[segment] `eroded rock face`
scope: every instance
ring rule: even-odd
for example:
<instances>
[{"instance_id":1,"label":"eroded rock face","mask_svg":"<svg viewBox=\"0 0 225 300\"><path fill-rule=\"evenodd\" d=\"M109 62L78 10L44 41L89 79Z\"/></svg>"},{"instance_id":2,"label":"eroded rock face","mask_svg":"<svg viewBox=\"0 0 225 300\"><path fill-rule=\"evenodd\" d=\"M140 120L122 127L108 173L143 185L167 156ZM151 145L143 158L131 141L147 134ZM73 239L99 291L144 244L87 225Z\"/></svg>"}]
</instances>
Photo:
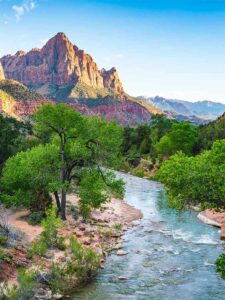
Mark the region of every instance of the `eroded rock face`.
<instances>
[{"instance_id":1,"label":"eroded rock face","mask_svg":"<svg viewBox=\"0 0 225 300\"><path fill-rule=\"evenodd\" d=\"M33 114L38 108L44 104L49 103L55 104L51 99L47 99L40 95L31 91L20 83L12 80L1 80L0 85L0 113L13 117L19 120L22 120L24 116L28 116Z\"/></svg>"},{"instance_id":2,"label":"eroded rock face","mask_svg":"<svg viewBox=\"0 0 225 300\"><path fill-rule=\"evenodd\" d=\"M123 89L122 84L119 78L119 76L115 68L113 68L108 71L107 71L104 69L101 70L101 73L103 77L103 83L104 87L114 91L120 94L124 93L123 92Z\"/></svg>"},{"instance_id":3,"label":"eroded rock face","mask_svg":"<svg viewBox=\"0 0 225 300\"><path fill-rule=\"evenodd\" d=\"M87 54L71 43L64 33L58 33L56 36L49 40L45 46L41 49L33 49L27 53L19 50L15 55L8 55L1 58L0 60L2 64L7 78L17 80L27 85L37 85L51 83L58 85L65 85L80 82L84 83L93 88L107 88L115 92L121 93L123 91L123 87L115 68L108 71L104 70L99 70L97 65L91 56Z\"/></svg>"},{"instance_id":4,"label":"eroded rock face","mask_svg":"<svg viewBox=\"0 0 225 300\"><path fill-rule=\"evenodd\" d=\"M4 71L2 66L0 62L0 80L4 80L5 78Z\"/></svg>"}]
</instances>

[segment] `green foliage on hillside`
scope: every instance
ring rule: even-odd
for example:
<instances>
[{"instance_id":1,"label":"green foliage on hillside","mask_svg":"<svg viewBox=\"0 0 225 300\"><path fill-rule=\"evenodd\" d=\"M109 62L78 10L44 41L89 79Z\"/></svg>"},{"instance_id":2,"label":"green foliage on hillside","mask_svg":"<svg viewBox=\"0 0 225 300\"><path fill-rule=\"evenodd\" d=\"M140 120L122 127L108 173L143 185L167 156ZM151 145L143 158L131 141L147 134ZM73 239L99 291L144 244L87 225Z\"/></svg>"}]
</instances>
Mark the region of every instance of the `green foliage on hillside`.
<instances>
[{"instance_id":1,"label":"green foliage on hillside","mask_svg":"<svg viewBox=\"0 0 225 300\"><path fill-rule=\"evenodd\" d=\"M212 149L194 157L189 157L182 153L178 153L163 163L156 174L155 178L165 184L168 189L169 201L171 206L179 209L183 208L187 205L193 205L200 204L204 207L208 206L218 208L225 208L225 140L221 140L214 143Z\"/></svg>"},{"instance_id":2,"label":"green foliage on hillside","mask_svg":"<svg viewBox=\"0 0 225 300\"><path fill-rule=\"evenodd\" d=\"M199 126L198 131L198 145L199 151L211 149L212 145L216 140L225 139L225 118L220 118L222 119L219 119L206 125L203 125Z\"/></svg>"}]
</instances>

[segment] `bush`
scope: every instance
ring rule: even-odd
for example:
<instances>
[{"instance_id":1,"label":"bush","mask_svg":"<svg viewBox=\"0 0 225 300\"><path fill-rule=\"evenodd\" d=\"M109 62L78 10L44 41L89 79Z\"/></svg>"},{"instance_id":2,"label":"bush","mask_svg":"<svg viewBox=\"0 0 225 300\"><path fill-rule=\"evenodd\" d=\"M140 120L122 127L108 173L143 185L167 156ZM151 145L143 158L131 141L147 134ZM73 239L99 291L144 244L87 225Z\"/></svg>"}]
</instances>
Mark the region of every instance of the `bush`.
<instances>
[{"instance_id":1,"label":"bush","mask_svg":"<svg viewBox=\"0 0 225 300\"><path fill-rule=\"evenodd\" d=\"M56 215L56 212L57 210L55 206L53 206L47 210L46 213L46 217L41 223L41 224L44 229L43 233L42 234L48 247L57 247L57 243L58 229L62 226L62 222L60 218Z\"/></svg>"},{"instance_id":2,"label":"bush","mask_svg":"<svg viewBox=\"0 0 225 300\"><path fill-rule=\"evenodd\" d=\"M65 239L62 237L58 237L57 240L57 248L62 251L66 250L66 248Z\"/></svg>"},{"instance_id":3,"label":"bush","mask_svg":"<svg viewBox=\"0 0 225 300\"><path fill-rule=\"evenodd\" d=\"M134 169L132 173L133 175L141 178L145 177L145 175L144 170L139 168L140 169Z\"/></svg>"},{"instance_id":4,"label":"bush","mask_svg":"<svg viewBox=\"0 0 225 300\"><path fill-rule=\"evenodd\" d=\"M28 259L32 259L34 255L36 255L43 256L47 251L48 250L46 242L44 236L40 236L39 239L34 242L31 248L27 251L26 258Z\"/></svg>"},{"instance_id":5,"label":"bush","mask_svg":"<svg viewBox=\"0 0 225 300\"><path fill-rule=\"evenodd\" d=\"M97 271L100 266L100 256L93 250L90 247L80 244L76 238L72 236L70 239L69 249L71 253L67 260L67 264L63 266L54 262L51 267L51 277L50 286L53 292L59 291L63 291L64 293L68 293L76 288L81 284L88 280L95 275Z\"/></svg>"},{"instance_id":6,"label":"bush","mask_svg":"<svg viewBox=\"0 0 225 300\"><path fill-rule=\"evenodd\" d=\"M42 236L35 242L34 243L32 249L34 254L41 256L45 254L47 251L47 245L44 237Z\"/></svg>"},{"instance_id":7,"label":"bush","mask_svg":"<svg viewBox=\"0 0 225 300\"><path fill-rule=\"evenodd\" d=\"M116 223L113 225L113 229L114 228L117 230L122 230L123 225L120 223Z\"/></svg>"},{"instance_id":8,"label":"bush","mask_svg":"<svg viewBox=\"0 0 225 300\"><path fill-rule=\"evenodd\" d=\"M33 212L29 215L28 219L28 223L31 225L37 225L41 224L42 221L44 216L43 212Z\"/></svg>"},{"instance_id":9,"label":"bush","mask_svg":"<svg viewBox=\"0 0 225 300\"><path fill-rule=\"evenodd\" d=\"M216 271L220 273L221 274L221 278L225 280L225 253L222 253L219 257L215 262L216 267Z\"/></svg>"},{"instance_id":10,"label":"bush","mask_svg":"<svg viewBox=\"0 0 225 300\"><path fill-rule=\"evenodd\" d=\"M179 153L173 156L167 161L165 161L156 173L155 178L161 181L168 188L169 198L169 202L171 206L180 209L188 205L196 205L201 204L205 207L207 203L210 208L225 208L225 139L214 143L212 150L203 152L202 154L192 157L185 156L183 153Z\"/></svg>"},{"instance_id":11,"label":"bush","mask_svg":"<svg viewBox=\"0 0 225 300\"><path fill-rule=\"evenodd\" d=\"M2 249L4 248L0 247L0 262L5 261L10 262L13 256L11 251L7 250L9 251Z\"/></svg>"},{"instance_id":12,"label":"bush","mask_svg":"<svg viewBox=\"0 0 225 300\"><path fill-rule=\"evenodd\" d=\"M58 237L58 230L62 223L61 219L56 215L56 207L53 206L46 211L46 219L42 220L41 224L44 229L44 230L38 240L37 240L33 243L32 248L28 250L26 257L31 260L35 254L36 255L42 256L47 252L48 248L52 248L56 247L61 250L65 250L66 248L63 237Z\"/></svg>"},{"instance_id":13,"label":"bush","mask_svg":"<svg viewBox=\"0 0 225 300\"><path fill-rule=\"evenodd\" d=\"M6 235L0 235L0 245L5 246L7 244L8 240L8 236Z\"/></svg>"}]
</instances>

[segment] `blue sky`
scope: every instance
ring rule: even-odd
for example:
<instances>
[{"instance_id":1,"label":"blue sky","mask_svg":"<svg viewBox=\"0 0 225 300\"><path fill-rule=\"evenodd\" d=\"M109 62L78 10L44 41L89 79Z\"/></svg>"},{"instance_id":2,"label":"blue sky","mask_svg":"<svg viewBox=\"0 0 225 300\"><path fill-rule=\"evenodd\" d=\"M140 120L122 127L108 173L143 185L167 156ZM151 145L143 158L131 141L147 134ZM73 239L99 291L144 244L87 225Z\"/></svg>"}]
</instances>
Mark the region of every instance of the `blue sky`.
<instances>
[{"instance_id":1,"label":"blue sky","mask_svg":"<svg viewBox=\"0 0 225 300\"><path fill-rule=\"evenodd\" d=\"M29 50L34 47L42 47L45 42L59 31L65 32L73 43L93 56L99 67L109 68L113 66L117 68L125 89L131 95L145 95L152 96L159 95L170 98L188 99L193 101L206 99L225 103L225 0L154 0L146 1L95 0L89 1L71 0L0 0L0 56L10 53L14 53L18 50Z\"/></svg>"}]
</instances>

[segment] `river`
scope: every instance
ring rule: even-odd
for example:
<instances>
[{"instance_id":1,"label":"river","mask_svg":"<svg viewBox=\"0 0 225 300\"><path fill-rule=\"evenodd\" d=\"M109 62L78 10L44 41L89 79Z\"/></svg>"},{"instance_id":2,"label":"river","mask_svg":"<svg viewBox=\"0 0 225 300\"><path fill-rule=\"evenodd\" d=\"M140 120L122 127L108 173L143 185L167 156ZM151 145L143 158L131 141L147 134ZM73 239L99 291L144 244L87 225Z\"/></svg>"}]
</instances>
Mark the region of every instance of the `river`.
<instances>
[{"instance_id":1,"label":"river","mask_svg":"<svg viewBox=\"0 0 225 300\"><path fill-rule=\"evenodd\" d=\"M130 204L142 210L143 214L143 218L139 223L139 225L127 231L124 236L124 249L128 251L128 255L121 257L112 252L107 259L105 265L105 269L100 271L95 280L84 288L81 292L75 294L72 299L77 300L178 300L206 300L211 299L220 300L225 299L225 283L215 271L214 262L215 260L223 250L223 245L219 240L219 236L218 229L208 226L200 222L196 217L196 213L192 211L178 213L167 206L165 191L163 187L160 183L143 179L120 173L117 173L119 177L123 178L126 183L125 201ZM123 281L118 281L117 276L124 276L128 279Z\"/></svg>"}]
</instances>

